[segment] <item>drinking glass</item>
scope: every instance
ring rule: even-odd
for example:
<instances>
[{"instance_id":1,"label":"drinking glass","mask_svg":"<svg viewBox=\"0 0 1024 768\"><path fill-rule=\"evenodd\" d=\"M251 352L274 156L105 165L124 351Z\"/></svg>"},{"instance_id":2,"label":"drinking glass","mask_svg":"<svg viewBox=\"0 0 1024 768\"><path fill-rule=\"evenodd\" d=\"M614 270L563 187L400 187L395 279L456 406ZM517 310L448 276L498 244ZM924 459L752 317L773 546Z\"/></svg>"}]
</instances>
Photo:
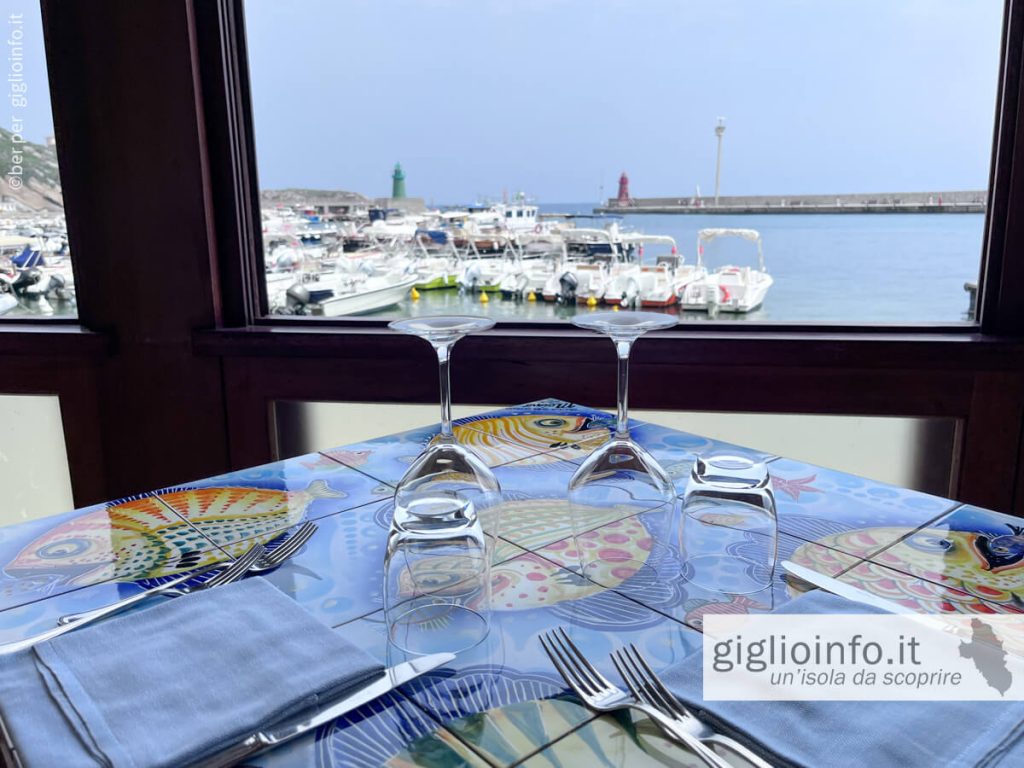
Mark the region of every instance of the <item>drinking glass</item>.
<instances>
[{"instance_id":1,"label":"drinking glass","mask_svg":"<svg viewBox=\"0 0 1024 768\"><path fill-rule=\"evenodd\" d=\"M593 451L574 474L569 483L569 499L575 546L581 572L599 582L672 578L678 574L678 561L668 545L675 516L675 489L667 473L650 453L630 438L628 424L628 362L633 343L646 332L674 327L678 318L660 313L613 311L575 316L572 322L579 327L608 335L614 343L618 359L618 394L616 430L611 440ZM615 536L600 536L593 529L611 517L625 517L638 513L649 536L617 544Z\"/></svg>"},{"instance_id":2,"label":"drinking glass","mask_svg":"<svg viewBox=\"0 0 1024 768\"><path fill-rule=\"evenodd\" d=\"M683 576L685 580L705 589L731 594L750 594L770 588L773 579L777 553L777 521L775 501L767 466L764 462L736 454L719 453L704 457L698 457L693 466L683 503L683 522L680 549L684 559Z\"/></svg>"},{"instance_id":3,"label":"drinking glass","mask_svg":"<svg viewBox=\"0 0 1024 768\"><path fill-rule=\"evenodd\" d=\"M500 486L491 469L467 447L457 443L452 429L449 366L451 348L462 336L492 328L493 320L469 316L427 316L392 322L390 328L423 338L433 346L438 356L440 380L441 432L415 460L397 485L385 559L385 606L391 642L412 654L459 650L473 646L485 637L489 629L490 588L490 545L481 521L481 513L488 508L488 524L494 536Z\"/></svg>"}]
</instances>

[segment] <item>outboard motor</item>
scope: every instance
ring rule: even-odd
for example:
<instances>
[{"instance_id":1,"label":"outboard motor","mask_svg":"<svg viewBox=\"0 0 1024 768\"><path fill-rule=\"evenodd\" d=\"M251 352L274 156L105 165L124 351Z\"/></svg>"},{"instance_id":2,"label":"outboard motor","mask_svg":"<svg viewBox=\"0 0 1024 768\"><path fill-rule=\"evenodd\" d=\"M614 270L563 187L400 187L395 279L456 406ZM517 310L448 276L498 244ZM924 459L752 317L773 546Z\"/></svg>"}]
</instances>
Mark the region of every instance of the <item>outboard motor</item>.
<instances>
[{"instance_id":1,"label":"outboard motor","mask_svg":"<svg viewBox=\"0 0 1024 768\"><path fill-rule=\"evenodd\" d=\"M478 264L472 263L465 268L462 278L462 288L470 291L475 292L481 280L481 270Z\"/></svg>"},{"instance_id":2,"label":"outboard motor","mask_svg":"<svg viewBox=\"0 0 1024 768\"><path fill-rule=\"evenodd\" d=\"M25 298L29 288L39 283L42 278L42 274L40 270L34 268L30 268L22 271L11 285L12 291L20 298Z\"/></svg>"},{"instance_id":3,"label":"outboard motor","mask_svg":"<svg viewBox=\"0 0 1024 768\"><path fill-rule=\"evenodd\" d=\"M308 288L301 283L296 283L286 290L286 306L282 309L281 314L300 315L306 314L306 309L310 301L310 292Z\"/></svg>"},{"instance_id":4,"label":"outboard motor","mask_svg":"<svg viewBox=\"0 0 1024 768\"><path fill-rule=\"evenodd\" d=\"M565 272L559 279L560 290L556 297L557 303L570 304L576 303L578 284L578 279L574 273L570 272Z\"/></svg>"},{"instance_id":5,"label":"outboard motor","mask_svg":"<svg viewBox=\"0 0 1024 768\"><path fill-rule=\"evenodd\" d=\"M639 308L641 300L640 299L639 286L635 280L630 278L627 283L626 287L622 294L620 301L621 305L624 309L635 309Z\"/></svg>"}]
</instances>

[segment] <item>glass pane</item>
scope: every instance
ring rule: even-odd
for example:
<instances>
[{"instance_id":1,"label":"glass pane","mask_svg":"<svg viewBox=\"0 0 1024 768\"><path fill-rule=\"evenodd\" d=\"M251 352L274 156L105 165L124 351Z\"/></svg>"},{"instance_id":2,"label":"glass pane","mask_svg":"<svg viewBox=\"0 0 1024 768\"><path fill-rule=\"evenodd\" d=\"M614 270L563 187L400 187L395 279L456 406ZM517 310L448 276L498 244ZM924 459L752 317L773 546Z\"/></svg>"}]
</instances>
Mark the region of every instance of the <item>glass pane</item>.
<instances>
[{"instance_id":1,"label":"glass pane","mask_svg":"<svg viewBox=\"0 0 1024 768\"><path fill-rule=\"evenodd\" d=\"M10 0L5 6L4 20L6 101L0 128L0 318L19 316L76 316L75 290L53 131L39 2L35 0Z\"/></svg>"},{"instance_id":2,"label":"glass pane","mask_svg":"<svg viewBox=\"0 0 1024 768\"><path fill-rule=\"evenodd\" d=\"M600 305L628 305L681 314L684 320L958 324L969 320L979 269L998 73L1002 2L852 0L784 3L584 0L521 4L502 2L284 3L247 0L246 13L270 311L296 315L393 317L460 310L506 319L560 320Z\"/></svg>"},{"instance_id":3,"label":"glass pane","mask_svg":"<svg viewBox=\"0 0 1024 768\"><path fill-rule=\"evenodd\" d=\"M74 509L59 401L57 396L0 395L0 510L0 527Z\"/></svg>"}]
</instances>

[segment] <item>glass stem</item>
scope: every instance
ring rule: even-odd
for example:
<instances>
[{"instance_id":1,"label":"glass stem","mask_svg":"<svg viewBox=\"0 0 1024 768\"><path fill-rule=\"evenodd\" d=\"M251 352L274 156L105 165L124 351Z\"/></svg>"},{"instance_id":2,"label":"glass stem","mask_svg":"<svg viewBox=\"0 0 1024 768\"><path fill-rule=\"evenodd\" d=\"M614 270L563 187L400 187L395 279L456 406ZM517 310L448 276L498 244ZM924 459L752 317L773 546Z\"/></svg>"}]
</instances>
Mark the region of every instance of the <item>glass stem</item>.
<instances>
[{"instance_id":1,"label":"glass stem","mask_svg":"<svg viewBox=\"0 0 1024 768\"><path fill-rule=\"evenodd\" d=\"M436 347L439 364L441 415L441 439L451 440L453 436L451 413L451 398L449 368L449 361L450 345L444 344Z\"/></svg>"},{"instance_id":2,"label":"glass stem","mask_svg":"<svg viewBox=\"0 0 1024 768\"><path fill-rule=\"evenodd\" d=\"M629 358L631 347L631 341L615 341L618 360L617 418L616 438L629 438L628 423L628 392Z\"/></svg>"}]
</instances>

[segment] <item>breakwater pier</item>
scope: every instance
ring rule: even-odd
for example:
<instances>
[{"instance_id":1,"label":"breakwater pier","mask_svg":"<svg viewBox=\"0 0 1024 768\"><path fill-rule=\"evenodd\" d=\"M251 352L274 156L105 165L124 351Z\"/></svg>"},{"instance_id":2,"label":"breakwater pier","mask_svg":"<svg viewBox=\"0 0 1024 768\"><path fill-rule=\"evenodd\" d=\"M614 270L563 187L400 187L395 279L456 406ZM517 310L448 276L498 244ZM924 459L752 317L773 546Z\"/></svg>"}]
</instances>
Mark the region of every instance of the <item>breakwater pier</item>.
<instances>
[{"instance_id":1,"label":"breakwater pier","mask_svg":"<svg viewBox=\"0 0 1024 768\"><path fill-rule=\"evenodd\" d=\"M974 191L838 194L720 196L717 200L713 197L610 198L605 205L596 207L594 213L665 214L753 214L934 213L984 213L987 201L987 191Z\"/></svg>"}]
</instances>

